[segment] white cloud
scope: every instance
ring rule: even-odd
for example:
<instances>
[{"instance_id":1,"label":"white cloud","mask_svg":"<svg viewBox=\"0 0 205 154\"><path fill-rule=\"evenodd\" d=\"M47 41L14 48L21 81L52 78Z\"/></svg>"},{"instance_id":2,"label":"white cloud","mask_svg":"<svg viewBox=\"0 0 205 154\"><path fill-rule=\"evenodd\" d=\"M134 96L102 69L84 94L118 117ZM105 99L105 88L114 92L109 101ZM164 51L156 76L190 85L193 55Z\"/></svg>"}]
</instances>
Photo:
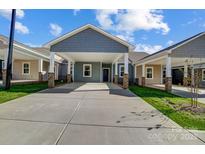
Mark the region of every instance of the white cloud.
<instances>
[{"instance_id":1,"label":"white cloud","mask_svg":"<svg viewBox=\"0 0 205 154\"><path fill-rule=\"evenodd\" d=\"M114 23L111 17L114 15L117 15L118 14L118 10L116 9L112 9L114 10L110 9L109 10L107 9L105 10L97 10L96 14L96 18L99 23L103 29L108 29L106 30L112 29L112 31L114 27Z\"/></svg>"},{"instance_id":2,"label":"white cloud","mask_svg":"<svg viewBox=\"0 0 205 154\"><path fill-rule=\"evenodd\" d=\"M29 34L29 29L24 25L20 22L17 21L15 24L15 29L18 33L25 34Z\"/></svg>"},{"instance_id":3,"label":"white cloud","mask_svg":"<svg viewBox=\"0 0 205 154\"><path fill-rule=\"evenodd\" d=\"M9 20L11 19L11 15L12 11L11 9L0 9L0 16L1 16ZM16 12L16 17L20 19L22 19L25 15L24 11L19 9L17 9Z\"/></svg>"},{"instance_id":4,"label":"white cloud","mask_svg":"<svg viewBox=\"0 0 205 154\"><path fill-rule=\"evenodd\" d=\"M161 14L164 12L157 10L152 10L146 9L144 10L97 10L96 17L97 21L98 21L102 28L109 30L114 30L118 32L125 32L132 33L138 30L150 30L154 29L162 32L162 34L167 34L170 30L168 24L163 21L164 16Z\"/></svg>"},{"instance_id":5,"label":"white cloud","mask_svg":"<svg viewBox=\"0 0 205 154\"><path fill-rule=\"evenodd\" d=\"M167 42L168 47L169 46L170 46L174 44L174 41L170 40Z\"/></svg>"},{"instance_id":6,"label":"white cloud","mask_svg":"<svg viewBox=\"0 0 205 154\"><path fill-rule=\"evenodd\" d=\"M80 11L80 9L74 9L73 11L73 15L76 16Z\"/></svg>"},{"instance_id":7,"label":"white cloud","mask_svg":"<svg viewBox=\"0 0 205 154\"><path fill-rule=\"evenodd\" d=\"M120 34L116 35L116 36L123 40L130 42L134 42L134 37L132 35L126 34Z\"/></svg>"},{"instance_id":8,"label":"white cloud","mask_svg":"<svg viewBox=\"0 0 205 154\"><path fill-rule=\"evenodd\" d=\"M62 27L57 24L53 23L50 23L50 33L55 36L59 36L60 35L62 31Z\"/></svg>"},{"instance_id":9,"label":"white cloud","mask_svg":"<svg viewBox=\"0 0 205 154\"><path fill-rule=\"evenodd\" d=\"M141 51L146 52L150 54L151 54L160 50L163 48L161 45L156 45L142 44L136 44L135 52L136 51Z\"/></svg>"},{"instance_id":10,"label":"white cloud","mask_svg":"<svg viewBox=\"0 0 205 154\"><path fill-rule=\"evenodd\" d=\"M28 43L23 43L31 47L40 47L42 46L38 44Z\"/></svg>"}]
</instances>

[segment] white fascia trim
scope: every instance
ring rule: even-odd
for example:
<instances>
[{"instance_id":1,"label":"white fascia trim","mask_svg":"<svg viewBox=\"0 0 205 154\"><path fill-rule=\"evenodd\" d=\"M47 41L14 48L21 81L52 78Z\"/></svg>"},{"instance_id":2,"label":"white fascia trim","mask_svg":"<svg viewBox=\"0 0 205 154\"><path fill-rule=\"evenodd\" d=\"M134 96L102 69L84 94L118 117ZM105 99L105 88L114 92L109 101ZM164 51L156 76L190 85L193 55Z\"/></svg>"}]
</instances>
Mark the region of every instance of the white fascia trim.
<instances>
[{"instance_id":1,"label":"white fascia trim","mask_svg":"<svg viewBox=\"0 0 205 154\"><path fill-rule=\"evenodd\" d=\"M164 55L160 55L162 56L160 58L159 56L154 58L153 56L153 58L149 57L150 58L152 59L147 59L149 60L145 59L141 60L135 63L137 66L150 63L154 61L156 61L167 57L168 54Z\"/></svg>"},{"instance_id":2,"label":"white fascia trim","mask_svg":"<svg viewBox=\"0 0 205 154\"><path fill-rule=\"evenodd\" d=\"M50 46L59 42L76 34L86 29L90 28L110 38L122 44L123 45L127 46L129 48L129 52L130 51L134 49L134 46L119 38L110 34L95 26L90 24L86 24L88 25L83 26L68 33L62 36L57 38L52 41L48 42L49 43L42 45L45 47L50 47Z\"/></svg>"},{"instance_id":3,"label":"white fascia trim","mask_svg":"<svg viewBox=\"0 0 205 154\"><path fill-rule=\"evenodd\" d=\"M46 56L39 53L35 52L36 51L22 46L15 43L14 46L15 47L18 49L19 49L24 52L28 52L26 53L31 54L38 57L39 58L43 58L47 60L49 60L49 57Z\"/></svg>"}]
</instances>

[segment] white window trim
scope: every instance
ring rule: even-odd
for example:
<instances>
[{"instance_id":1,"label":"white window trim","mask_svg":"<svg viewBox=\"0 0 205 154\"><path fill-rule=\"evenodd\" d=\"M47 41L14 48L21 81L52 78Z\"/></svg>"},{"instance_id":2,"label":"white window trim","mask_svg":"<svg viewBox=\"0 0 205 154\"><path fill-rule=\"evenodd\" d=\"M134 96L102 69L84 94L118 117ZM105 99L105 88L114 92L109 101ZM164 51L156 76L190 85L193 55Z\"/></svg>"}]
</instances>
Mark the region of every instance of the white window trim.
<instances>
[{"instance_id":1,"label":"white window trim","mask_svg":"<svg viewBox=\"0 0 205 154\"><path fill-rule=\"evenodd\" d=\"M23 62L22 65L22 75L30 75L30 62ZM24 73L24 64L28 64L29 66L29 72L28 73Z\"/></svg>"},{"instance_id":2,"label":"white window trim","mask_svg":"<svg viewBox=\"0 0 205 154\"><path fill-rule=\"evenodd\" d=\"M83 77L92 77L92 64L83 64ZM90 75L89 76L85 76L84 71L85 73L85 66L89 66L90 68Z\"/></svg>"},{"instance_id":3,"label":"white window trim","mask_svg":"<svg viewBox=\"0 0 205 154\"><path fill-rule=\"evenodd\" d=\"M154 71L153 67L146 67L146 79L153 79L154 73ZM147 69L152 69L152 78L147 78Z\"/></svg>"},{"instance_id":4,"label":"white window trim","mask_svg":"<svg viewBox=\"0 0 205 154\"><path fill-rule=\"evenodd\" d=\"M125 68L124 65L119 65L119 77L123 78L123 76L121 76L121 71L122 73L121 69L123 66L125 70Z\"/></svg>"},{"instance_id":5,"label":"white window trim","mask_svg":"<svg viewBox=\"0 0 205 154\"><path fill-rule=\"evenodd\" d=\"M204 75L205 69L202 69L202 81L205 81L205 73Z\"/></svg>"}]
</instances>

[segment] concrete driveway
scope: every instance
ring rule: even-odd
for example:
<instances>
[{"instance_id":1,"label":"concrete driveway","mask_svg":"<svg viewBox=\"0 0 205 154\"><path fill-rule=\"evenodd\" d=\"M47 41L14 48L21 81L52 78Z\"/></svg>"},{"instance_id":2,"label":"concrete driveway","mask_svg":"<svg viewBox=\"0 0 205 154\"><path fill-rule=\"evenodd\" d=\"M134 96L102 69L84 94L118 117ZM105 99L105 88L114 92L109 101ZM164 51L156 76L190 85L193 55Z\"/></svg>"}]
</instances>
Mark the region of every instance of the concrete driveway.
<instances>
[{"instance_id":1,"label":"concrete driveway","mask_svg":"<svg viewBox=\"0 0 205 154\"><path fill-rule=\"evenodd\" d=\"M164 116L151 106L130 92L119 87L117 85L101 83L74 83L47 90L14 100L0 105L0 144L204 144L203 141L188 131L183 129L179 126Z\"/></svg>"}]
</instances>

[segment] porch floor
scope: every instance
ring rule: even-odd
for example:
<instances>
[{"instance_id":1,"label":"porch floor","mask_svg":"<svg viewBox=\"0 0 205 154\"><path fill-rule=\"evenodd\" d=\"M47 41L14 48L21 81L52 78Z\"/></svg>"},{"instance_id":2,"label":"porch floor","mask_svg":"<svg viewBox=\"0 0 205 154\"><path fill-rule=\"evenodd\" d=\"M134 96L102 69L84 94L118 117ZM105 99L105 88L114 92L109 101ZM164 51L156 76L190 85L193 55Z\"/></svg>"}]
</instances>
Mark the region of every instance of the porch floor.
<instances>
[{"instance_id":1,"label":"porch floor","mask_svg":"<svg viewBox=\"0 0 205 154\"><path fill-rule=\"evenodd\" d=\"M191 96L190 88L176 85L172 85L172 92L173 94L188 98L192 97ZM198 101L205 104L205 89L199 88L199 93L198 91L199 96ZM148 87L154 88L158 89L163 90L165 89L165 85L163 84L153 84L151 85L145 85Z\"/></svg>"}]
</instances>

